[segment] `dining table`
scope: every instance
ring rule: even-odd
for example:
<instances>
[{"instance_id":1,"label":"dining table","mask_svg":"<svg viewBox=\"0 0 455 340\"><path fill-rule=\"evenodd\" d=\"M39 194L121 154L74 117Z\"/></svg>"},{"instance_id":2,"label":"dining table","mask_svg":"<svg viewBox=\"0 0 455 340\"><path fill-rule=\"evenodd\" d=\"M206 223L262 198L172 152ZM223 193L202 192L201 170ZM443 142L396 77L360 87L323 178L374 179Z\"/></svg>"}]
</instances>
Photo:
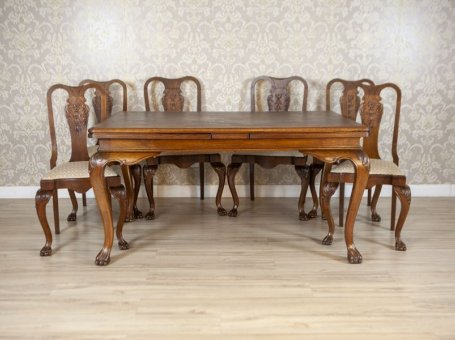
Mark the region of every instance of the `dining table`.
<instances>
[{"instance_id":1,"label":"dining table","mask_svg":"<svg viewBox=\"0 0 455 340\"><path fill-rule=\"evenodd\" d=\"M173 112L119 111L88 130L90 135L98 141L98 150L90 159L89 165L90 177L104 229L104 243L95 260L96 265L108 265L114 238L112 208L109 191L104 177L105 169L108 165L120 164L123 168L160 155L160 153L185 152L194 152L298 151L305 155L310 155L326 163L332 163L347 159L353 163L356 174L346 216L344 235L349 263L362 263L362 256L354 243L354 225L369 173L369 157L362 151L361 140L369 134L369 128L332 111L266 112L211 111L201 112ZM338 184L325 182L320 191L321 208L326 218L332 218L325 198L331 197ZM126 249L130 246L123 238L122 231L117 230L117 236L122 243L122 249ZM324 239L333 238L333 229ZM127 191L131 190L131 186L126 186ZM126 193L127 198L132 193Z\"/></svg>"}]
</instances>

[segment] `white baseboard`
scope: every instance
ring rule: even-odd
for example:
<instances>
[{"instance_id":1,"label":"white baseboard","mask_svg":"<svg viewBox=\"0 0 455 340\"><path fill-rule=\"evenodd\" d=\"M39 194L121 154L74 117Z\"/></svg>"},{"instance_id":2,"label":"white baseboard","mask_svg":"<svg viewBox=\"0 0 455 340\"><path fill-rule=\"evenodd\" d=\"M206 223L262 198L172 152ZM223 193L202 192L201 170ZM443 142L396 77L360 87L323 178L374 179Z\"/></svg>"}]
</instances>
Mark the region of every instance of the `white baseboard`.
<instances>
[{"instance_id":1,"label":"white baseboard","mask_svg":"<svg viewBox=\"0 0 455 340\"><path fill-rule=\"evenodd\" d=\"M422 184L418 185L411 185L412 197L455 197L455 184ZM298 197L300 192L300 185L255 185L255 197ZM155 185L155 197L199 197L199 186L193 185ZM38 187L36 186L4 186L0 188L0 198L34 198ZM249 185L237 185L236 187L239 197L249 197ZM215 197L217 189L217 185L205 185L205 197ZM386 198L391 196L391 186L384 186L381 195ZM67 190L59 190L59 196L63 198L69 198ZM230 197L229 189L226 184L223 193L223 197ZM146 197L145 189L142 185L139 197ZM345 194L348 196L352 187L351 185L346 185ZM93 191L91 190L87 193L87 197L92 198L94 197ZM338 196L338 192L333 195Z\"/></svg>"}]
</instances>

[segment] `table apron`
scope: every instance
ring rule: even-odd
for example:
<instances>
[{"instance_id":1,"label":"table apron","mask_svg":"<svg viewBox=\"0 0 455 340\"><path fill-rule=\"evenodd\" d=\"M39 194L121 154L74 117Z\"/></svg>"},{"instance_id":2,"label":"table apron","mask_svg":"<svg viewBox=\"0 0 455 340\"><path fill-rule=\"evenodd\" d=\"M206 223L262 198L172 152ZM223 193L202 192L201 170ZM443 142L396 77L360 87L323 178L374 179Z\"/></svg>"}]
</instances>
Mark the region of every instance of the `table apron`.
<instances>
[{"instance_id":1,"label":"table apron","mask_svg":"<svg viewBox=\"0 0 455 340\"><path fill-rule=\"evenodd\" d=\"M152 152L175 151L239 151L243 150L248 151L260 150L267 151L318 149L361 149L359 138L355 138L341 137L342 138L318 139L251 139L220 139L198 140L191 139L159 140L105 139L99 139L99 151L106 152Z\"/></svg>"}]
</instances>

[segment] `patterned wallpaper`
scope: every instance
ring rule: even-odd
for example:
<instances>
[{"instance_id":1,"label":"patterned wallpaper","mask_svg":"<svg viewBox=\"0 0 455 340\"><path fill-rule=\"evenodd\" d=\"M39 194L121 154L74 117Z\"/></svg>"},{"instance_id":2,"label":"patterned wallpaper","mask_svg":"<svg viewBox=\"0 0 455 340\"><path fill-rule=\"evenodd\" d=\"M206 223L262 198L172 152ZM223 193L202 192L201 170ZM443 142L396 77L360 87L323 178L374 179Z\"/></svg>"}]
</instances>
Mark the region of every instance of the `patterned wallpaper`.
<instances>
[{"instance_id":1,"label":"patterned wallpaper","mask_svg":"<svg viewBox=\"0 0 455 340\"><path fill-rule=\"evenodd\" d=\"M120 78L127 82L129 89L129 109L144 109L142 87L145 80L152 75L171 77L194 75L203 82L203 110L249 110L249 84L252 78L261 75L286 76L299 74L310 82L309 109L324 109L324 85L335 76L350 79L369 77L378 83L389 81L397 83L403 90L402 118L399 145L401 164L412 184L455 183L455 0L319 0L188 0L184 1L160 0L2 0L0 6L0 186L37 185L49 165L50 150L45 95L50 85L57 83L76 84L84 78L101 79ZM297 184L297 177L291 168L280 167L272 171L258 171L258 184ZM196 169L190 172L162 167L158 181L162 183L183 184L198 183ZM387 123L382 138L385 143L390 140ZM215 175L208 169L209 182L215 183ZM245 174L238 179L244 182Z\"/></svg>"}]
</instances>

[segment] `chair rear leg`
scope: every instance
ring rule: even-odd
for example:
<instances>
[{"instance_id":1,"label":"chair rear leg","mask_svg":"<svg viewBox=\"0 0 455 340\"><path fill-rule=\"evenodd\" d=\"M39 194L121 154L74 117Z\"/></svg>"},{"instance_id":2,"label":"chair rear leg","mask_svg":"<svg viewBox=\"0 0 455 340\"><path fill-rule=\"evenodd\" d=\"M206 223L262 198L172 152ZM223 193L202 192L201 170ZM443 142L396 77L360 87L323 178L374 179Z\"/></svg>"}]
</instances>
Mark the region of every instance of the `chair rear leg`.
<instances>
[{"instance_id":1,"label":"chair rear leg","mask_svg":"<svg viewBox=\"0 0 455 340\"><path fill-rule=\"evenodd\" d=\"M309 183L310 179L310 168L307 166L300 166L296 165L295 170L300 178L301 182L301 187L298 205L299 215L299 220L305 221L310 219L306 213L305 214L304 207L305 201Z\"/></svg>"},{"instance_id":2,"label":"chair rear leg","mask_svg":"<svg viewBox=\"0 0 455 340\"><path fill-rule=\"evenodd\" d=\"M86 193L82 193L82 202L84 207L88 206L87 205Z\"/></svg>"},{"instance_id":3,"label":"chair rear leg","mask_svg":"<svg viewBox=\"0 0 455 340\"><path fill-rule=\"evenodd\" d=\"M395 230L395 250L400 251L406 251L406 244L402 241L401 236L401 232L408 214L411 202L411 191L409 185L401 186L400 187L396 186L393 187L393 192L396 193L401 204L401 208L400 213Z\"/></svg>"},{"instance_id":4,"label":"chair rear leg","mask_svg":"<svg viewBox=\"0 0 455 340\"><path fill-rule=\"evenodd\" d=\"M232 217L236 217L238 213L239 199L239 198L236 191L235 184L235 177L240 168L242 164L243 163L230 163L227 168L227 172L228 184L234 204L232 209L229 211L228 216Z\"/></svg>"},{"instance_id":5,"label":"chair rear leg","mask_svg":"<svg viewBox=\"0 0 455 340\"><path fill-rule=\"evenodd\" d=\"M380 195L382 187L382 185L376 185L375 188L371 204L371 220L375 222L379 222L381 221L381 217L377 212L377 205ZM393 192L392 195L394 195Z\"/></svg>"},{"instance_id":6,"label":"chair rear leg","mask_svg":"<svg viewBox=\"0 0 455 340\"><path fill-rule=\"evenodd\" d=\"M205 191L204 186L205 178L204 176L205 166L204 162L200 162L199 164L200 180L200 199L203 200L204 200L204 193Z\"/></svg>"},{"instance_id":7,"label":"chair rear leg","mask_svg":"<svg viewBox=\"0 0 455 340\"><path fill-rule=\"evenodd\" d=\"M50 199L53 195L53 191L49 190L45 190L39 189L35 196L35 205L38 217L44 233L46 241L44 247L40 251L40 256L50 256L52 253L52 233L47 220L46 213L46 206Z\"/></svg>"},{"instance_id":8,"label":"chair rear leg","mask_svg":"<svg viewBox=\"0 0 455 340\"><path fill-rule=\"evenodd\" d=\"M345 188L345 183L340 183L339 186L339 227L343 227L344 225L344 206Z\"/></svg>"},{"instance_id":9,"label":"chair rear leg","mask_svg":"<svg viewBox=\"0 0 455 340\"><path fill-rule=\"evenodd\" d=\"M69 194L72 204L72 208L73 208L71 212L67 217L67 221L71 222L72 221L76 221L77 217L76 216L78 208L78 205L75 193L73 190L69 189L68 190Z\"/></svg>"},{"instance_id":10,"label":"chair rear leg","mask_svg":"<svg viewBox=\"0 0 455 340\"><path fill-rule=\"evenodd\" d=\"M143 167L143 172L146 191L149 203L150 208L148 213L146 213L145 218L148 220L153 220L155 217L155 204L153 192L153 179L158 167L157 165L147 165Z\"/></svg>"},{"instance_id":11,"label":"chair rear leg","mask_svg":"<svg viewBox=\"0 0 455 340\"><path fill-rule=\"evenodd\" d=\"M371 194L372 192L372 188L370 188L368 189L367 198L367 206L371 206L372 202L372 198Z\"/></svg>"},{"instance_id":12,"label":"chair rear leg","mask_svg":"<svg viewBox=\"0 0 455 340\"><path fill-rule=\"evenodd\" d=\"M250 162L252 163L249 163L249 172L250 190L250 200L254 200L255 198L255 166L254 162Z\"/></svg>"},{"instance_id":13,"label":"chair rear leg","mask_svg":"<svg viewBox=\"0 0 455 340\"><path fill-rule=\"evenodd\" d=\"M56 234L60 234L59 217L58 195L58 190L56 189L54 189L52 193L53 199L53 204L54 222L54 226L55 232Z\"/></svg>"},{"instance_id":14,"label":"chair rear leg","mask_svg":"<svg viewBox=\"0 0 455 340\"><path fill-rule=\"evenodd\" d=\"M394 230L395 229L396 211L396 201L397 195L395 192L395 190L392 190L391 208L391 219L390 230Z\"/></svg>"},{"instance_id":15,"label":"chair rear leg","mask_svg":"<svg viewBox=\"0 0 455 340\"><path fill-rule=\"evenodd\" d=\"M139 219L144 217L143 216L142 212L137 208L137 201L141 183L141 166L138 164L134 165L132 165L130 171L132 175L133 187L134 192L133 205L133 215L135 219Z\"/></svg>"},{"instance_id":16,"label":"chair rear leg","mask_svg":"<svg viewBox=\"0 0 455 340\"><path fill-rule=\"evenodd\" d=\"M217 212L219 216L225 216L227 215L227 211L222 207L221 200L226 178L226 171L227 173L226 166L221 162L212 162L214 163L210 163L215 172L217 173L219 182L218 188L216 196L216 200Z\"/></svg>"}]
</instances>

